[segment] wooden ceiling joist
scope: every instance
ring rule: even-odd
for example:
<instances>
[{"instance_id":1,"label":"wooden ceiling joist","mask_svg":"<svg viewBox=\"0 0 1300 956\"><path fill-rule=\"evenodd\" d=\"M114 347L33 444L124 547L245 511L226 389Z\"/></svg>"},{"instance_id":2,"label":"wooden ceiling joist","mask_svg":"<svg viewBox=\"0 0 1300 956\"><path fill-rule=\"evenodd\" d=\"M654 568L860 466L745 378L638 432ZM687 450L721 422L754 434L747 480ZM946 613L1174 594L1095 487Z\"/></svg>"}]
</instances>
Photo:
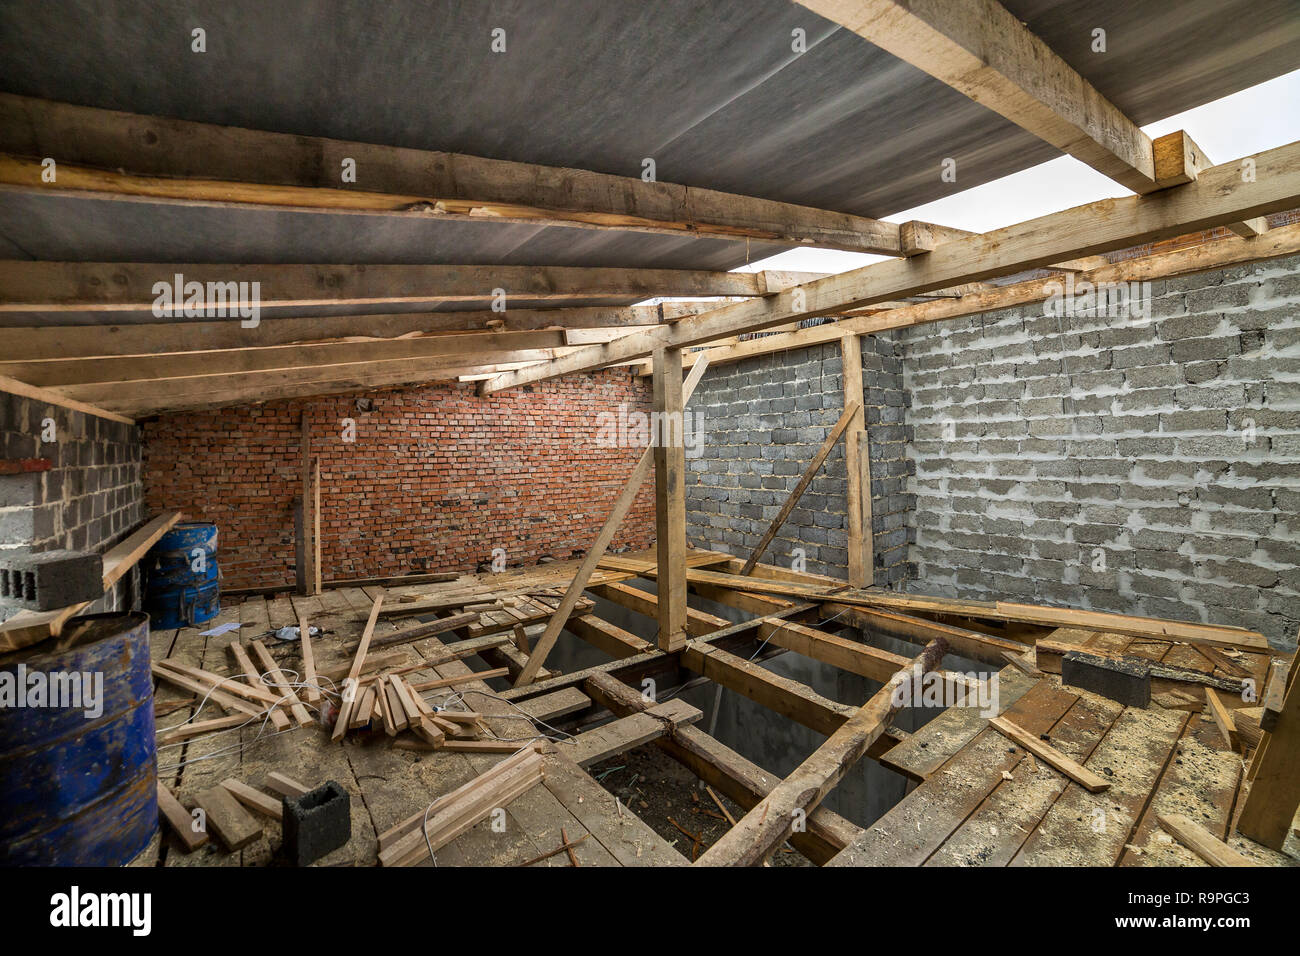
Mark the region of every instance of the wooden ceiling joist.
<instances>
[{"instance_id":1,"label":"wooden ceiling joist","mask_svg":"<svg viewBox=\"0 0 1300 956\"><path fill-rule=\"evenodd\" d=\"M898 225L860 216L710 190L630 177L446 153L228 127L93 108L0 93L0 188L111 200L232 207L247 206L336 214L392 215L554 225L753 240L896 256L903 255ZM54 158L59 168L56 183L43 182L43 158ZM356 183L342 183L343 159L355 160Z\"/></svg>"},{"instance_id":2,"label":"wooden ceiling joist","mask_svg":"<svg viewBox=\"0 0 1300 956\"><path fill-rule=\"evenodd\" d=\"M1300 141L1255 155L1256 178L1243 182L1239 160L1202 170L1197 180L1151 195L1107 199L1029 220L984 234L940 244L932 252L909 259L880 262L783 291L775 296L738 303L664 326L631 334L610 343L582 348L542 366L504 374L481 385L485 393L648 356L657 348L698 346L728 336L769 328L793 320L822 316L963 283L979 281L1082 256L1088 256L1300 206Z\"/></svg>"},{"instance_id":3,"label":"wooden ceiling joist","mask_svg":"<svg viewBox=\"0 0 1300 956\"><path fill-rule=\"evenodd\" d=\"M611 332L658 324L716 308L717 301L698 302L668 302L653 306L508 309L505 313L488 311L424 312L292 318L264 316L255 328L245 328L236 320L186 321L172 320L144 323L102 324L75 327L44 325L0 328L0 353L6 361L21 362L116 356L138 356L218 350L255 349L285 345L321 344L332 341L389 340L422 336L462 336L467 333L502 333L553 330ZM568 344L583 344L570 338Z\"/></svg>"},{"instance_id":4,"label":"wooden ceiling joist","mask_svg":"<svg viewBox=\"0 0 1300 956\"><path fill-rule=\"evenodd\" d=\"M191 402L199 401L206 405L264 401L287 396L283 389L287 386L320 386L323 394L329 385L348 385L357 390L375 387L455 379L462 374L470 374L487 365L548 360L559 354L557 350L518 350L468 356L439 356L425 358L338 364L326 366L229 373L182 378L63 386L54 391L80 401L89 401L116 410L126 407L134 409L192 407ZM298 389L291 394L312 394Z\"/></svg>"},{"instance_id":5,"label":"wooden ceiling joist","mask_svg":"<svg viewBox=\"0 0 1300 956\"><path fill-rule=\"evenodd\" d=\"M417 359L444 359L454 365L480 364L517 360L521 355L534 352L537 359L554 357L554 350L568 347L565 331L548 331L487 333L451 336L435 336L371 342L332 342L253 349L221 349L143 356L82 358L33 362L0 362L0 373L36 386L49 387L137 382L184 381L193 378L220 377L238 373L286 371L296 369L315 369Z\"/></svg>"},{"instance_id":6,"label":"wooden ceiling joist","mask_svg":"<svg viewBox=\"0 0 1300 956\"><path fill-rule=\"evenodd\" d=\"M184 316L192 282L202 286L197 316L239 318L255 303L261 308L391 304L493 299L503 293L507 309L511 299L562 299L598 296L765 296L808 278L806 273L778 272L741 273L690 270L486 265L396 265L48 262L44 261L0 260L0 312L149 312L157 308L164 315Z\"/></svg>"},{"instance_id":7,"label":"wooden ceiling joist","mask_svg":"<svg viewBox=\"0 0 1300 956\"><path fill-rule=\"evenodd\" d=\"M873 44L930 75L1098 171L1142 195L1171 184L1158 179L1151 140L1139 127L996 0L797 0L801 5L865 38Z\"/></svg>"}]
</instances>

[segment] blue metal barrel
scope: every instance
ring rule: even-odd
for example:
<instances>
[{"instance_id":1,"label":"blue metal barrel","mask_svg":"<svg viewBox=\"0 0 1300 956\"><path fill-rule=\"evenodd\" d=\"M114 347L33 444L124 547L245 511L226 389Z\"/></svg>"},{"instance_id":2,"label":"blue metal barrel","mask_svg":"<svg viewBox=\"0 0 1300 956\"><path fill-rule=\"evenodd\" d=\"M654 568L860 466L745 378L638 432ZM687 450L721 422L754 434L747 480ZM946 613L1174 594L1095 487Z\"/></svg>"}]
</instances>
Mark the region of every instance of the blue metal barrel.
<instances>
[{"instance_id":1,"label":"blue metal barrel","mask_svg":"<svg viewBox=\"0 0 1300 956\"><path fill-rule=\"evenodd\" d=\"M146 578L145 610L149 613L154 629L169 629L201 624L215 617L220 612L219 585L219 568L217 554L218 530L215 524L200 522L182 522L171 528L147 554L144 563ZM195 570L201 552L202 570Z\"/></svg>"},{"instance_id":2,"label":"blue metal barrel","mask_svg":"<svg viewBox=\"0 0 1300 956\"><path fill-rule=\"evenodd\" d=\"M154 716L148 617L141 613L92 615L72 620L61 637L0 658L0 865L83 866L115 866L127 863L148 844L158 823ZM38 680L48 688L42 701L35 696Z\"/></svg>"}]
</instances>

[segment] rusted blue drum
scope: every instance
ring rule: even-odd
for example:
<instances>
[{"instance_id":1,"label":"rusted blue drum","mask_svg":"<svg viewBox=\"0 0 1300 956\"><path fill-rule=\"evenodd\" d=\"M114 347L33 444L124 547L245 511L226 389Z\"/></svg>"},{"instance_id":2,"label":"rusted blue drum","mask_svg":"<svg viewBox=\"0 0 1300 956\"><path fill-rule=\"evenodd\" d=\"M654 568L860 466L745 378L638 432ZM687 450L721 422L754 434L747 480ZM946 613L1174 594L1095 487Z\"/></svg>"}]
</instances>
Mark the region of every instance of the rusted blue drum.
<instances>
[{"instance_id":1,"label":"rusted blue drum","mask_svg":"<svg viewBox=\"0 0 1300 956\"><path fill-rule=\"evenodd\" d=\"M0 865L81 866L115 866L127 863L148 844L158 823L154 718L148 616L140 613L90 615L70 621L61 637L0 657Z\"/></svg>"}]
</instances>

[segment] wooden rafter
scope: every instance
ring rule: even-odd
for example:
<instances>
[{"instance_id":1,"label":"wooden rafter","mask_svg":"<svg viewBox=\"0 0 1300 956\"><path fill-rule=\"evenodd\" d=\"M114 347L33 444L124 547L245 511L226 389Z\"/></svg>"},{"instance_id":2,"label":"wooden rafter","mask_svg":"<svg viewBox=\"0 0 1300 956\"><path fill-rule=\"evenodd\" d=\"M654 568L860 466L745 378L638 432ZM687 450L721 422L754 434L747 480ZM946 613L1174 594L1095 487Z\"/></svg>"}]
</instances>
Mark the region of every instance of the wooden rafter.
<instances>
[{"instance_id":1,"label":"wooden rafter","mask_svg":"<svg viewBox=\"0 0 1300 956\"><path fill-rule=\"evenodd\" d=\"M264 348L220 349L142 356L54 359L35 362L0 362L0 373L40 387L193 379L247 373L311 369L425 359L445 360L446 365L486 364L536 351L538 358L547 357L547 350L569 348L564 330L519 332L483 332L465 335L416 337L382 341L350 342L326 342Z\"/></svg>"},{"instance_id":2,"label":"wooden rafter","mask_svg":"<svg viewBox=\"0 0 1300 956\"><path fill-rule=\"evenodd\" d=\"M112 200L232 207L247 206L321 213L407 216L485 222L515 222L765 241L900 256L899 226L865 217L710 190L578 170L436 152L252 130L132 114L5 94L0 95L0 185L11 189ZM58 157L58 181L43 183L41 159ZM340 165L345 157L356 161L356 183L343 184Z\"/></svg>"},{"instance_id":3,"label":"wooden rafter","mask_svg":"<svg viewBox=\"0 0 1300 956\"><path fill-rule=\"evenodd\" d=\"M164 283L174 290L179 275L183 286L195 282L223 290L225 299L211 299L211 308L223 308L233 321L241 321L238 309L252 306L254 282L258 283L256 297L259 308L436 303L450 301L490 300L504 291L507 308L511 298L554 300L599 296L765 296L807 278L807 273L750 273L691 270L493 265L394 265L63 262L0 260L0 312L151 312L160 296L154 285ZM173 293L162 305L166 315L184 316L185 302Z\"/></svg>"},{"instance_id":4,"label":"wooden rafter","mask_svg":"<svg viewBox=\"0 0 1300 956\"><path fill-rule=\"evenodd\" d=\"M0 353L6 361L34 361L111 356L153 355L224 349L252 349L288 345L307 345L349 340L395 340L406 337L562 330L596 330L610 332L650 326L718 307L715 301L701 302L668 302L653 306L510 309L504 313L488 311L422 312L293 318L263 316L256 328L243 328L239 322L226 319L78 326L75 336L64 326L19 326L0 328Z\"/></svg>"},{"instance_id":5,"label":"wooden rafter","mask_svg":"<svg viewBox=\"0 0 1300 956\"><path fill-rule=\"evenodd\" d=\"M485 393L650 355L656 348L697 346L731 335L768 328L792 320L823 316L965 282L977 281L1082 256L1088 256L1300 206L1300 145L1299 141L1254 156L1256 179L1244 182L1239 161L1230 162L1202 171L1197 180L1154 195L1102 200L971 237L940 244L931 253L906 260L885 261L804 284L770 297L743 302L681 320L669 326L640 331L603 345L585 347L541 367L504 374L485 384Z\"/></svg>"},{"instance_id":6,"label":"wooden rafter","mask_svg":"<svg viewBox=\"0 0 1300 956\"><path fill-rule=\"evenodd\" d=\"M995 0L798 0L803 6L845 27L1136 192L1146 193L1163 187L1157 178L1152 143L1139 127Z\"/></svg>"},{"instance_id":7,"label":"wooden rafter","mask_svg":"<svg viewBox=\"0 0 1300 956\"><path fill-rule=\"evenodd\" d=\"M85 401L95 401L116 410L150 408L191 408L273 400L280 398L437 381L452 381L485 365L509 362L534 362L563 353L559 350L520 350L473 356L452 356L276 370L195 377L188 379L63 386L60 393Z\"/></svg>"}]
</instances>

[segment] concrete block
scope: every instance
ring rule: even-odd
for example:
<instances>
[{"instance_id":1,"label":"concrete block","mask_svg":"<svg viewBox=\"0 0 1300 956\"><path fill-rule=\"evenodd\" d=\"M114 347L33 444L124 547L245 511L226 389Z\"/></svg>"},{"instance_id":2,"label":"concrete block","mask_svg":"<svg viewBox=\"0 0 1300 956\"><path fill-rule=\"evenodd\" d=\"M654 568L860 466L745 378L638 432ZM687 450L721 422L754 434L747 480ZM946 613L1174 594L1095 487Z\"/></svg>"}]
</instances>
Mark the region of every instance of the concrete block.
<instances>
[{"instance_id":1,"label":"concrete block","mask_svg":"<svg viewBox=\"0 0 1300 956\"><path fill-rule=\"evenodd\" d=\"M1063 684L1082 688L1129 706L1145 708L1150 705L1150 662L1131 658L1116 659L1098 656L1079 651L1070 651L1063 656L1061 664L1061 678Z\"/></svg>"},{"instance_id":2,"label":"concrete block","mask_svg":"<svg viewBox=\"0 0 1300 956\"><path fill-rule=\"evenodd\" d=\"M283 854L295 866L306 866L347 843L351 837L350 800L348 793L339 783L332 780L300 797L283 797Z\"/></svg>"},{"instance_id":3,"label":"concrete block","mask_svg":"<svg viewBox=\"0 0 1300 956\"><path fill-rule=\"evenodd\" d=\"M103 564L100 554L63 550L36 553L24 552L5 555L0 561L0 604L40 611L52 610L97 599L103 595Z\"/></svg>"}]
</instances>

